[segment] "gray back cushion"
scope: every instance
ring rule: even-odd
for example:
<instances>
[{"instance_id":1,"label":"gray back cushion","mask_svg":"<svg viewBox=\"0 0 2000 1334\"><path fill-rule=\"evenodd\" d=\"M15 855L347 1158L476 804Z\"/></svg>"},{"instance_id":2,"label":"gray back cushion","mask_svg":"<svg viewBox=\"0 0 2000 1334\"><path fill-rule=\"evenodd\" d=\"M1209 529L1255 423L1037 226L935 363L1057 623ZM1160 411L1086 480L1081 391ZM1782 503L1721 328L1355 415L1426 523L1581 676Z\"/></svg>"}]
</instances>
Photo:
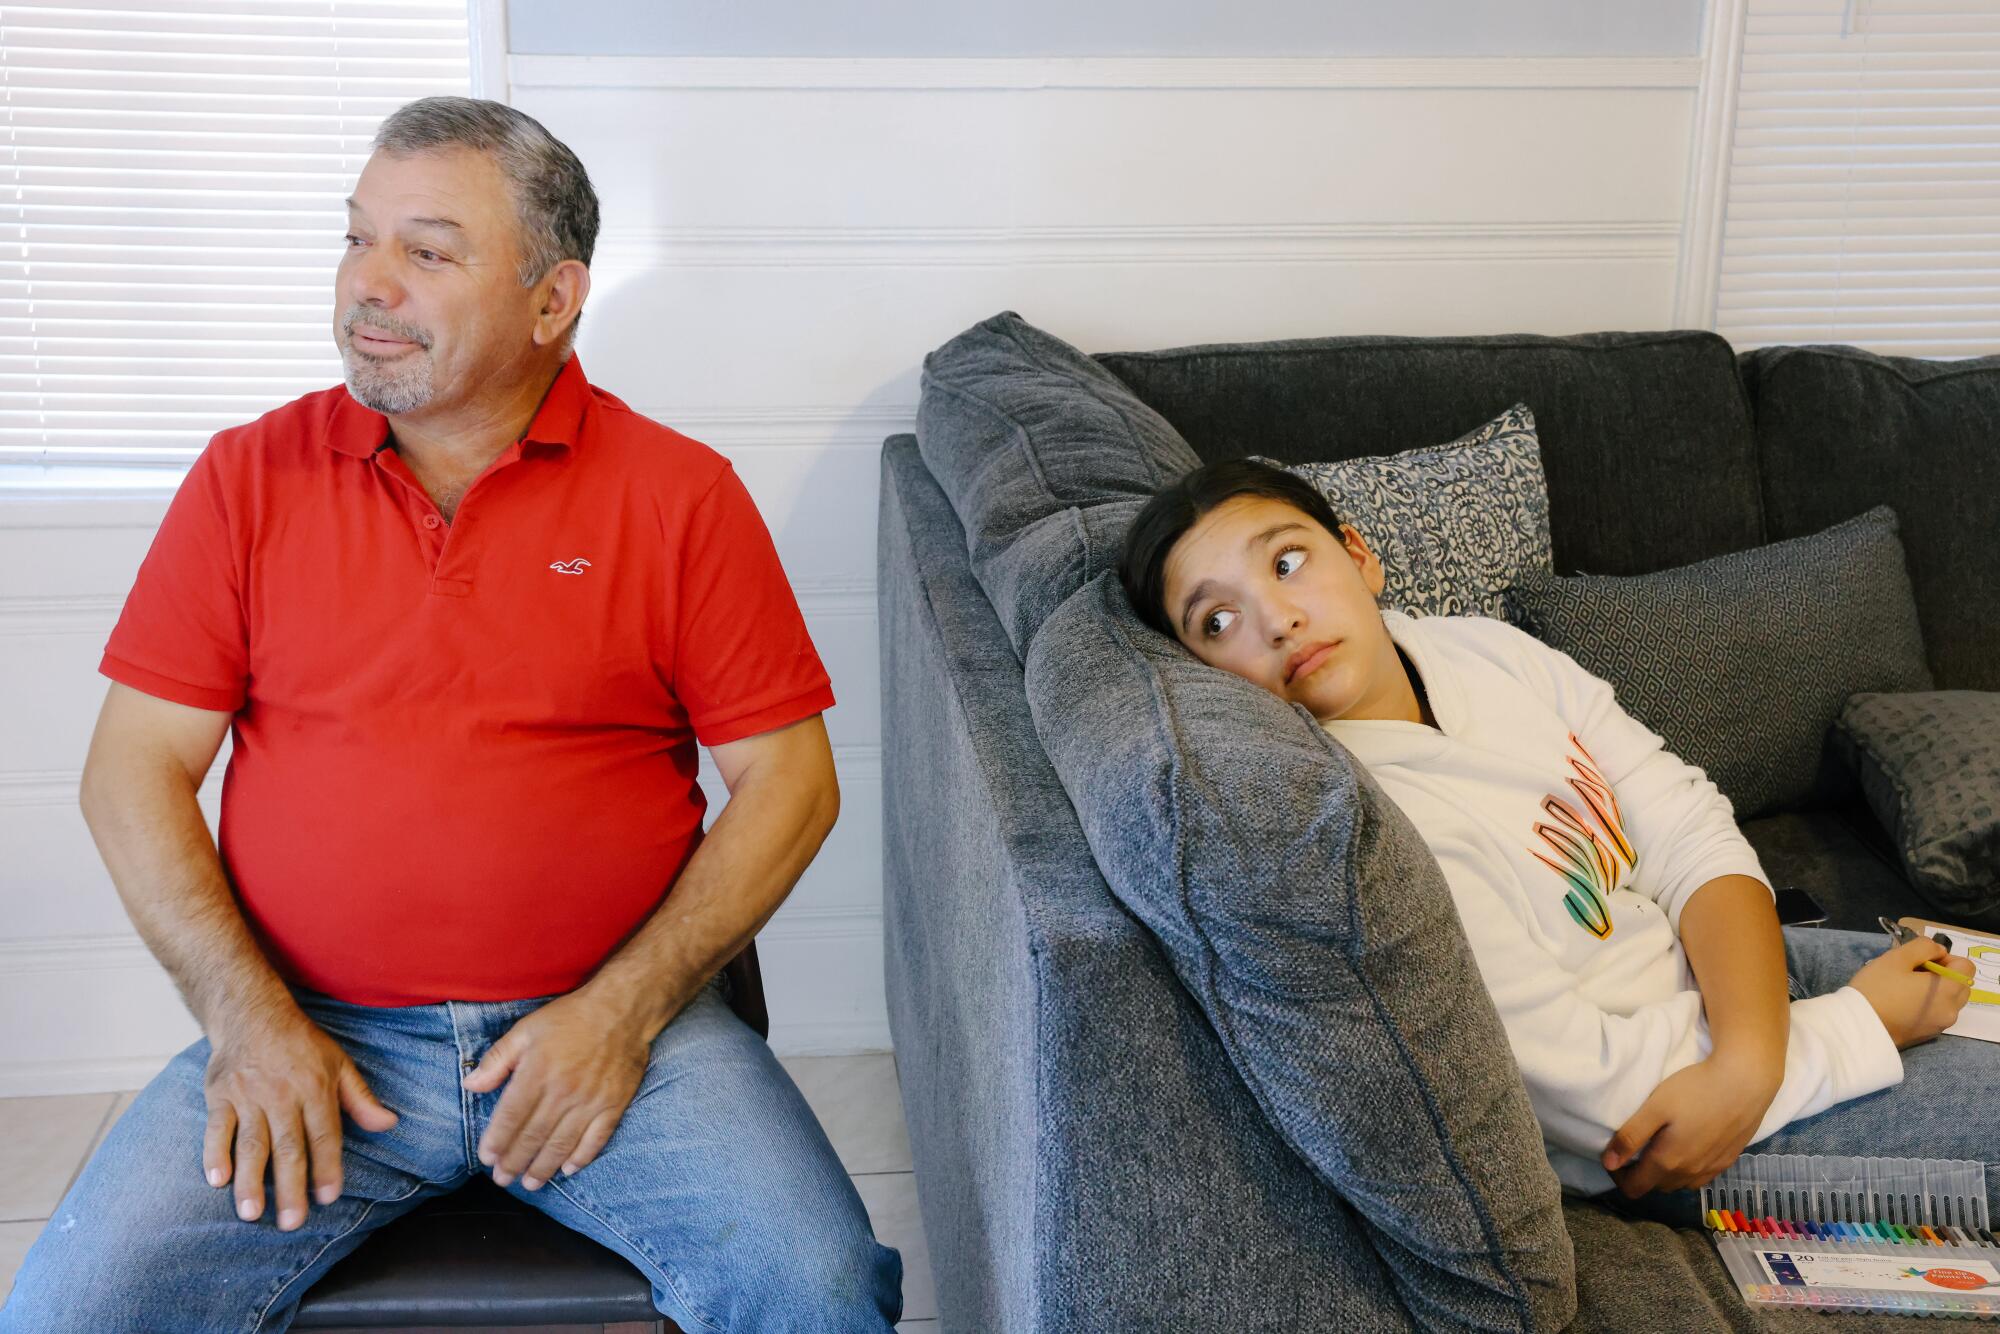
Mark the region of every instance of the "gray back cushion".
<instances>
[{"instance_id":1,"label":"gray back cushion","mask_svg":"<svg viewBox=\"0 0 2000 1334\"><path fill-rule=\"evenodd\" d=\"M1125 529L1146 498L1200 461L1172 427L1090 357L1007 311L975 326L925 357L916 432L923 461L946 494L966 531L969 563L1020 654L1042 621L1068 595L1097 573L1114 568Z\"/></svg>"},{"instance_id":2,"label":"gray back cushion","mask_svg":"<svg viewBox=\"0 0 2000 1334\"><path fill-rule=\"evenodd\" d=\"M1951 362L1887 357L1841 346L1759 349L1742 357L1743 376L1755 400L1757 441L1762 463L1764 503L1772 539L1811 533L1879 504L1891 505L1904 520L1903 539L1931 666L1941 687L2000 691L2000 543L1993 540L2000 529L2000 355Z\"/></svg>"},{"instance_id":3,"label":"gray back cushion","mask_svg":"<svg viewBox=\"0 0 2000 1334\"><path fill-rule=\"evenodd\" d=\"M1113 576L1102 576L1071 597L1044 625L1027 655L1026 687L1037 730L1112 891L1155 932L1268 1119L1329 1186L1361 1214L1410 1308L1424 1324L1491 1329L1559 1329L1574 1313L1574 1261L1537 1122L1439 869L1414 828L1342 749L1304 714L1242 679L1203 665L1137 620Z\"/></svg>"},{"instance_id":4,"label":"gray back cushion","mask_svg":"<svg viewBox=\"0 0 2000 1334\"><path fill-rule=\"evenodd\" d=\"M1518 624L1612 684L1621 707L1663 737L1669 750L1705 771L1743 819L1776 810L1827 805L1853 790L1853 778L1831 745L1829 730L1855 692L1925 690L1931 686L1894 513L1882 507L1817 534L1637 578L1529 576L1509 593Z\"/></svg>"},{"instance_id":5,"label":"gray back cushion","mask_svg":"<svg viewBox=\"0 0 2000 1334\"><path fill-rule=\"evenodd\" d=\"M1345 337L1114 354L1098 358L1177 429L1204 461L1257 454L1294 462L1386 454L1453 438L1506 405L1523 401L1535 409L1549 493L1555 568L1613 574L1644 573L1752 546L1763 540L1751 414L1728 343L1710 332L1444 338Z\"/></svg>"}]
</instances>

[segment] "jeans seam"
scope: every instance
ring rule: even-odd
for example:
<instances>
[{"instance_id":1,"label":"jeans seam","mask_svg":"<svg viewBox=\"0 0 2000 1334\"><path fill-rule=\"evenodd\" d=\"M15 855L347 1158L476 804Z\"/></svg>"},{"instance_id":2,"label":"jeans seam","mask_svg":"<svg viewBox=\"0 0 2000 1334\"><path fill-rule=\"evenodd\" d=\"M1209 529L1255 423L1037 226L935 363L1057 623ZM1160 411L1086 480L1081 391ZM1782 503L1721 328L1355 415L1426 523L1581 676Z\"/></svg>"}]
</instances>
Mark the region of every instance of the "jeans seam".
<instances>
[{"instance_id":1,"label":"jeans seam","mask_svg":"<svg viewBox=\"0 0 2000 1334\"><path fill-rule=\"evenodd\" d=\"M445 1183L419 1181L402 1195L388 1200L371 1201L347 1228L330 1238L289 1277L280 1285L258 1314L251 1328L253 1332L262 1330L272 1308L292 1285L305 1273L332 1247L359 1229L378 1205L401 1203L428 1185Z\"/></svg>"},{"instance_id":2,"label":"jeans seam","mask_svg":"<svg viewBox=\"0 0 2000 1334\"><path fill-rule=\"evenodd\" d=\"M566 1182L557 1179L548 1184L553 1190L622 1241L641 1257L687 1312L714 1334L727 1334L722 1326L717 1325L688 1295L683 1285L651 1251L591 1206Z\"/></svg>"}]
</instances>

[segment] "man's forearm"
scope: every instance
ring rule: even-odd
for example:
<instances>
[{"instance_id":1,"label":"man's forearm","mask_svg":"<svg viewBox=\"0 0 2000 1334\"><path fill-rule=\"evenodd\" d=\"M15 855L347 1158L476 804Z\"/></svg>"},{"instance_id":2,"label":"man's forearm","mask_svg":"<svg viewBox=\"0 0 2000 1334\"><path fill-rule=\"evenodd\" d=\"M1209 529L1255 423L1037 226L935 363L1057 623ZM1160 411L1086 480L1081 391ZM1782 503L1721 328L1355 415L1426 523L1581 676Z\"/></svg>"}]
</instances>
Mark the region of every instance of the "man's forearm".
<instances>
[{"instance_id":1,"label":"man's forearm","mask_svg":"<svg viewBox=\"0 0 2000 1334\"><path fill-rule=\"evenodd\" d=\"M740 784L661 905L581 989L610 1000L650 1041L722 966L740 951L783 902L831 829L838 807L837 787L797 783L780 768Z\"/></svg>"},{"instance_id":2,"label":"man's forearm","mask_svg":"<svg viewBox=\"0 0 2000 1334\"><path fill-rule=\"evenodd\" d=\"M1727 875L1706 882L1687 903L1680 920L1681 939L1701 992L1716 1055L1751 1059L1774 1080L1781 1080L1789 1031L1789 1004L1783 939L1768 888L1749 876Z\"/></svg>"},{"instance_id":3,"label":"man's forearm","mask_svg":"<svg viewBox=\"0 0 2000 1334\"><path fill-rule=\"evenodd\" d=\"M82 788L82 808L103 860L140 935L176 983L193 1013L210 1035L239 1021L280 1016L296 1008L287 988L255 941L232 891L188 776L142 760L94 757Z\"/></svg>"}]
</instances>

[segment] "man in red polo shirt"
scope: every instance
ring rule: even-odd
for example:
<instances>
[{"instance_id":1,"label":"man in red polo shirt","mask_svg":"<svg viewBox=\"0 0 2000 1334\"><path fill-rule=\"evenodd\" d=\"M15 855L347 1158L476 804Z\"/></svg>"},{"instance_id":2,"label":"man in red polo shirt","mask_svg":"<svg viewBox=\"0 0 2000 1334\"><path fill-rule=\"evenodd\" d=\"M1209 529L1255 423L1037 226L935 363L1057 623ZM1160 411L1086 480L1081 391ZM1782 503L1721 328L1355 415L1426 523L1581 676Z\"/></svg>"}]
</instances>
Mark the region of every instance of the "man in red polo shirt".
<instances>
[{"instance_id":1,"label":"man in red polo shirt","mask_svg":"<svg viewBox=\"0 0 2000 1334\"><path fill-rule=\"evenodd\" d=\"M834 698L760 517L726 460L589 385L571 349L597 226L597 201L581 163L537 122L497 103L434 97L387 119L351 199L333 322L347 381L216 436L179 489L102 659L111 685L84 773L84 810L121 897L207 1033L142 1093L80 1177L25 1262L0 1330L281 1330L309 1285L378 1226L478 1172L628 1258L652 1278L657 1308L687 1330L886 1330L900 1311L900 1259L875 1242L858 1196L796 1089L712 980L781 903L830 830L839 802L822 714ZM194 798L226 732L233 737L218 849ZM696 744L709 746L731 798L705 837Z\"/></svg>"}]
</instances>

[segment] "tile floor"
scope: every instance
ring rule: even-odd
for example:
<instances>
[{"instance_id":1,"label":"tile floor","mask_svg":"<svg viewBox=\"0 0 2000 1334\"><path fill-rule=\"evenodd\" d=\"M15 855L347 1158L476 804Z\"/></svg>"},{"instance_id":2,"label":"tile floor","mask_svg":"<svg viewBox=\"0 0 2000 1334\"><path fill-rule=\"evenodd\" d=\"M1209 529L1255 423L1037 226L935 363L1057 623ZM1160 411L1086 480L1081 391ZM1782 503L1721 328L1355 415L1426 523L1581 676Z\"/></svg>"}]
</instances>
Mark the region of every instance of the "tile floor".
<instances>
[{"instance_id":1,"label":"tile floor","mask_svg":"<svg viewBox=\"0 0 2000 1334\"><path fill-rule=\"evenodd\" d=\"M789 1058L783 1061L826 1129L868 1209L879 1239L901 1251L905 1266L905 1318L898 1330L932 1332L937 1329L935 1295L917 1207L910 1153L891 1055L880 1054L843 1057ZM132 1094L103 1094L0 1099L0 1298L4 1296L24 1255L97 1143L130 1102Z\"/></svg>"}]
</instances>

